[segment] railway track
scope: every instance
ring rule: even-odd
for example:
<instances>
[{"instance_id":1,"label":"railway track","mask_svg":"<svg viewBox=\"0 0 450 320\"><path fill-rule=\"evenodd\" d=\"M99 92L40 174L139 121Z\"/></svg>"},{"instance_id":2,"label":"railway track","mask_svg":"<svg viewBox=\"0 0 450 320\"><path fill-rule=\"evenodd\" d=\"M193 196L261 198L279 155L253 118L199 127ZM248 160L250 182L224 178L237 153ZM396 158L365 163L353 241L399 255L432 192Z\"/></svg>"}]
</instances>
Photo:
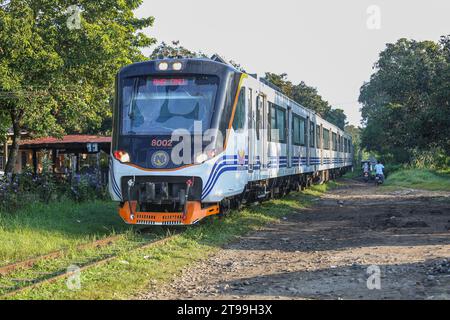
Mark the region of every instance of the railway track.
<instances>
[{"instance_id":1,"label":"railway track","mask_svg":"<svg viewBox=\"0 0 450 320\"><path fill-rule=\"evenodd\" d=\"M49 277L32 279L26 280L32 284L16 287L12 287L11 290L6 290L7 292L0 295L0 300L9 297L26 290L31 289L40 285L48 283L52 283L58 280L66 278L72 275L76 272L86 270L93 267L102 265L112 261L117 258L118 254L111 254L104 257L85 264L81 266L75 271L63 271L51 274ZM63 254L58 251L52 253L6 266L2 267L0 271L5 272L0 275L6 276L13 271L22 268L31 267L36 263L44 259L59 257ZM180 233L179 232L169 236L139 245L133 248L133 250L146 249L155 246L161 245L171 240ZM77 247L80 250L92 247L102 246L106 246L118 240L121 236L116 236L110 237Z\"/></svg>"},{"instance_id":2,"label":"railway track","mask_svg":"<svg viewBox=\"0 0 450 320\"><path fill-rule=\"evenodd\" d=\"M16 270L24 268L31 267L40 261L48 259L52 259L59 258L67 252L67 249L62 249L47 254L35 257L18 262L0 267L0 276L4 276ZM93 242L80 245L75 248L77 251L90 248L94 248L103 247L109 245L123 237L123 235L116 235L94 241Z\"/></svg>"}]
</instances>

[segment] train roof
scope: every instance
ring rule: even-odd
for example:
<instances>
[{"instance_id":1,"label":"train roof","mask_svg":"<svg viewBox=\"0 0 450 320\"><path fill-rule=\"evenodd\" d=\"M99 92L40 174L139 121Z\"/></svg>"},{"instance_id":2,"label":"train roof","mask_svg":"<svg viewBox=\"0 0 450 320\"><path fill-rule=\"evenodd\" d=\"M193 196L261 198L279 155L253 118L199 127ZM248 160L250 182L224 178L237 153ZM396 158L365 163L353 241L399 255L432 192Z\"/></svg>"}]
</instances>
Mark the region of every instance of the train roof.
<instances>
[{"instance_id":1,"label":"train roof","mask_svg":"<svg viewBox=\"0 0 450 320\"><path fill-rule=\"evenodd\" d=\"M246 73L239 70L231 64L217 55L215 55L210 58L173 58L150 60L134 63L121 68L118 74L121 76L126 77L140 75L161 75L169 71L173 74L180 73L197 73L204 74L225 75L230 73L241 74L245 74L255 79L276 92L291 103L301 108L305 109L319 118L328 125L337 129L349 135L344 129L342 129L326 120L314 111L302 105L285 95L281 90L281 89L266 79L253 74ZM172 66L175 62L180 62L183 68L179 70L159 70L158 65L164 62Z\"/></svg>"},{"instance_id":2,"label":"train roof","mask_svg":"<svg viewBox=\"0 0 450 320\"><path fill-rule=\"evenodd\" d=\"M119 75L126 77L144 74L157 75L155 74L161 75L169 72L172 74L192 73L221 75L229 73L243 73L231 65L218 61L205 58L181 58L179 59L171 58L169 59L160 59L144 61L131 64L124 67L119 71ZM163 70L158 67L163 63L168 64L168 69ZM181 69L173 69L172 66L176 63L181 63Z\"/></svg>"}]
</instances>

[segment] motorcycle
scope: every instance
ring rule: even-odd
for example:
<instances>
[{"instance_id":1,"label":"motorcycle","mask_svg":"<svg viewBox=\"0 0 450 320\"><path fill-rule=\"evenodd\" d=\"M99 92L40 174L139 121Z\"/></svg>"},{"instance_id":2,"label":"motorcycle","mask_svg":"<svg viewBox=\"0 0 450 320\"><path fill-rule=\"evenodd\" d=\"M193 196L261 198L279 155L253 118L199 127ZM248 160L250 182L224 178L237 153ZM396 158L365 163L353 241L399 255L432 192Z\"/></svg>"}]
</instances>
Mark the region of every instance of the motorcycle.
<instances>
[{"instance_id":1,"label":"motorcycle","mask_svg":"<svg viewBox=\"0 0 450 320\"><path fill-rule=\"evenodd\" d=\"M383 178L380 174L376 174L375 178L375 182L376 186L378 186L382 184L383 184Z\"/></svg>"},{"instance_id":2,"label":"motorcycle","mask_svg":"<svg viewBox=\"0 0 450 320\"><path fill-rule=\"evenodd\" d=\"M369 172L364 172L363 176L364 182L368 183L366 182L368 182L370 177L369 176Z\"/></svg>"}]
</instances>

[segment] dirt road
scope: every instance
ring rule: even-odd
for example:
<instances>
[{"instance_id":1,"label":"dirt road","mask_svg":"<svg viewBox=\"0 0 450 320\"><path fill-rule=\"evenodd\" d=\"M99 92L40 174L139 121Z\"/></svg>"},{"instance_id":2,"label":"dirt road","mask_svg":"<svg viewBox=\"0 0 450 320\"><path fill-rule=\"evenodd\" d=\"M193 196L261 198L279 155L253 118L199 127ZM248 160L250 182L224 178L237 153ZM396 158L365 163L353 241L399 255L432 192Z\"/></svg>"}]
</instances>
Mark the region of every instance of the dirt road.
<instances>
[{"instance_id":1,"label":"dirt road","mask_svg":"<svg viewBox=\"0 0 450 320\"><path fill-rule=\"evenodd\" d=\"M389 191L352 180L342 180L343 186L330 192L318 200L313 207L292 215L278 224L270 225L261 231L255 232L227 246L215 255L187 269L171 283L163 286L152 286L146 294L140 297L144 299L444 299L450 299L450 193L413 190Z\"/></svg>"}]
</instances>

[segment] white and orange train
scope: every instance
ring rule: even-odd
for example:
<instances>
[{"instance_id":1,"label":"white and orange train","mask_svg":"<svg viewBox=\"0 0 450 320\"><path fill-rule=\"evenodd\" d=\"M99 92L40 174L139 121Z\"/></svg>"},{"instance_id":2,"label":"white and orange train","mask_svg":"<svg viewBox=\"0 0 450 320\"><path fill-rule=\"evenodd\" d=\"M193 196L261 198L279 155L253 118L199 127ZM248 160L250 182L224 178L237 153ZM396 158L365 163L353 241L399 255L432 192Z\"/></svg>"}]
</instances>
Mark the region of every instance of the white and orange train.
<instances>
[{"instance_id":1,"label":"white and orange train","mask_svg":"<svg viewBox=\"0 0 450 320\"><path fill-rule=\"evenodd\" d=\"M300 105L284 95L273 85L255 76L246 74L223 62L210 59L165 59L132 64L121 69L117 76L114 111L112 153L111 157L109 190L113 200L120 202L119 213L125 222L132 224L159 225L188 225L196 223L206 216L225 213L229 209L244 203L283 195L290 191L306 187L314 181L324 181L352 167L352 143L350 135L326 121L305 106Z\"/></svg>"}]
</instances>

